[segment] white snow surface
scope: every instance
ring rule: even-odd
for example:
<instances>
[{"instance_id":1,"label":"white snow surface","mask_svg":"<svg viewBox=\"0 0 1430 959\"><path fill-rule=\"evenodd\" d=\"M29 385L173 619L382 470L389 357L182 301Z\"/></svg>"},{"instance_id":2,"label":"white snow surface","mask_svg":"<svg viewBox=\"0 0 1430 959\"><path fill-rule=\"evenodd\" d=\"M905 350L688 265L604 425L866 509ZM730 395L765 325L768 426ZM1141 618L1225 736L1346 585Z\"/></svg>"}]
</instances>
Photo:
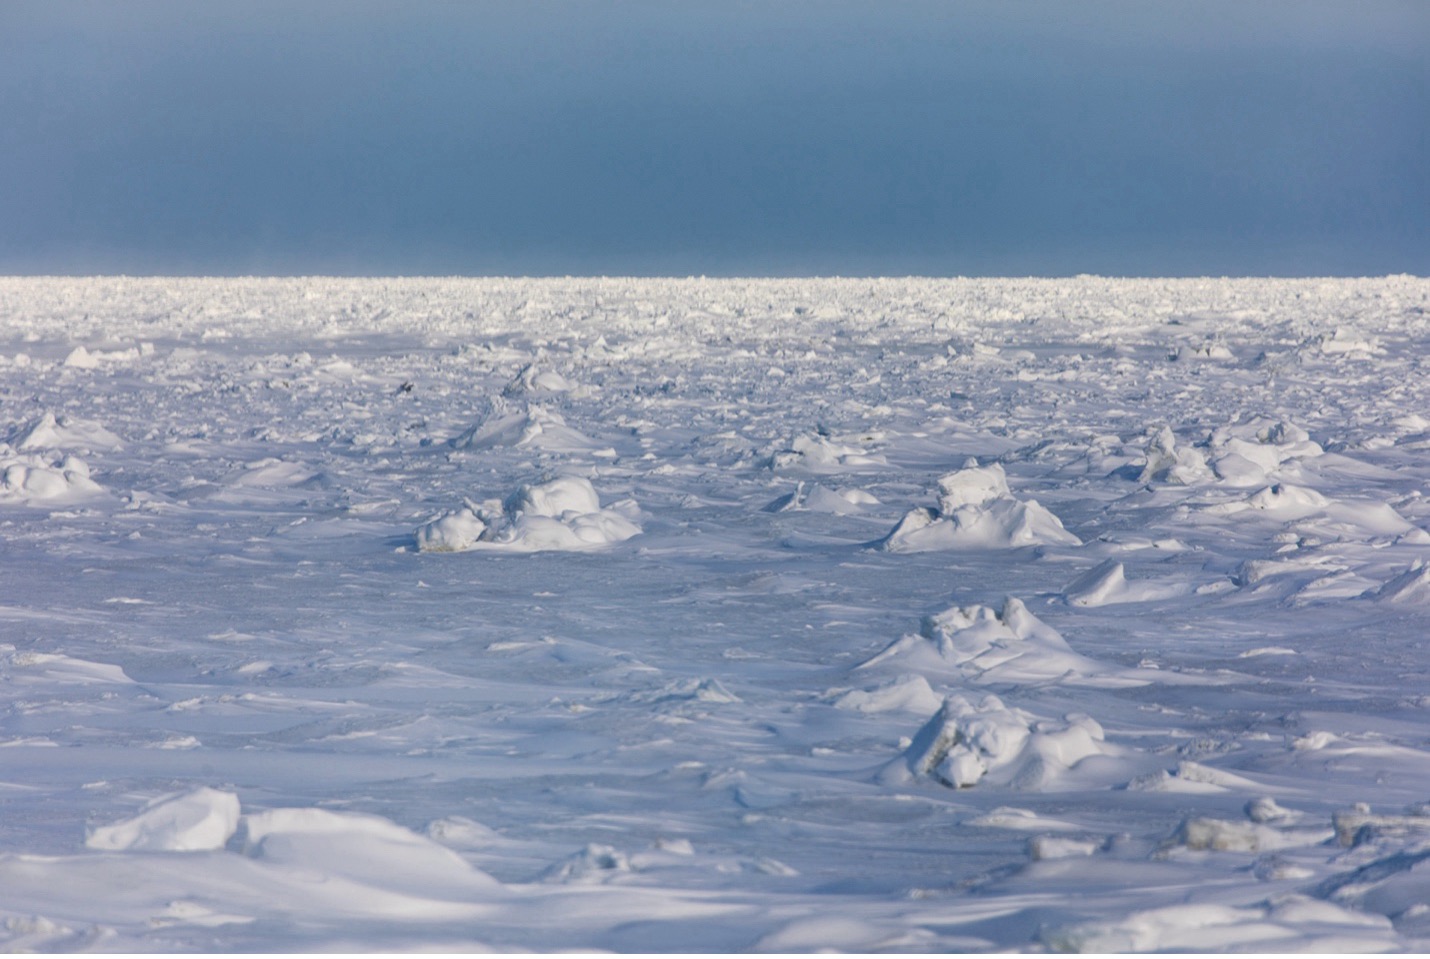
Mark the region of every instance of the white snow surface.
<instances>
[{"instance_id":1,"label":"white snow surface","mask_svg":"<svg viewBox=\"0 0 1430 959\"><path fill-rule=\"evenodd\" d=\"M603 950L654 951L1430 951L1430 281L1407 277L1355 280L1108 280L0 279L0 949L65 951Z\"/></svg>"}]
</instances>

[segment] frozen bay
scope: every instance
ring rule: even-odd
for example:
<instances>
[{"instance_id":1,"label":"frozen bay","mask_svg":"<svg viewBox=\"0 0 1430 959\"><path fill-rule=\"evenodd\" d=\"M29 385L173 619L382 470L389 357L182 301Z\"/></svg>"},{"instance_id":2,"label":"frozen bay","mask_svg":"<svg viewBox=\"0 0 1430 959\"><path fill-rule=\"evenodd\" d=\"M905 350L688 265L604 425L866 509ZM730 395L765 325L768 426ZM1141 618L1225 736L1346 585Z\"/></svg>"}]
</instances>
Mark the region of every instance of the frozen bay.
<instances>
[{"instance_id":1,"label":"frozen bay","mask_svg":"<svg viewBox=\"0 0 1430 959\"><path fill-rule=\"evenodd\" d=\"M1430 949L1430 372L1430 280L760 280L0 279L0 945L63 950L569 949L660 950Z\"/></svg>"}]
</instances>

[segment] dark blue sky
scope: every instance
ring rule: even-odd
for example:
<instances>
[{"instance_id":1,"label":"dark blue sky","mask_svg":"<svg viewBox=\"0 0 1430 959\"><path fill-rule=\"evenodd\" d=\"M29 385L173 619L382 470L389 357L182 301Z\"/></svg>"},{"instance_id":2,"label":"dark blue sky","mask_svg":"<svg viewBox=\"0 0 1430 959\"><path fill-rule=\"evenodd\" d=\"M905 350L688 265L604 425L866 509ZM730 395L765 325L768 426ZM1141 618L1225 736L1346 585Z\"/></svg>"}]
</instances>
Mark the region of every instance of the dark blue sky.
<instances>
[{"instance_id":1,"label":"dark blue sky","mask_svg":"<svg viewBox=\"0 0 1430 959\"><path fill-rule=\"evenodd\" d=\"M1064 2L871 0L434 2L159 0L0 0L0 273L281 274L1018 274L1430 274L1430 4L1423 0L1068 0Z\"/></svg>"}]
</instances>

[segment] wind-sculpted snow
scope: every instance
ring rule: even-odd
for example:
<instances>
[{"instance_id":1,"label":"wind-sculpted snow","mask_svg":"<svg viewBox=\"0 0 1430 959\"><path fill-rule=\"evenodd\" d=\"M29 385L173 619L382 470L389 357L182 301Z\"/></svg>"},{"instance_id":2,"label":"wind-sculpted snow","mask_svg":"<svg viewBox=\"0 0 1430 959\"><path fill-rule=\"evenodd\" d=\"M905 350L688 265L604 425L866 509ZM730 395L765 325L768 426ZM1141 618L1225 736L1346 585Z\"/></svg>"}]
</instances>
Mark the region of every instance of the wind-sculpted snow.
<instances>
[{"instance_id":1,"label":"wind-sculpted snow","mask_svg":"<svg viewBox=\"0 0 1430 959\"><path fill-rule=\"evenodd\" d=\"M0 503L5 501L36 505L78 502L104 493L103 487L92 479L90 468L85 461L75 456L58 453L19 453L0 443Z\"/></svg>"},{"instance_id":2,"label":"wind-sculpted snow","mask_svg":"<svg viewBox=\"0 0 1430 959\"><path fill-rule=\"evenodd\" d=\"M423 525L415 532L418 549L425 552L456 552L477 549L499 549L523 552L550 550L587 550L620 543L642 532L632 519L639 511L632 501L602 510L597 493L589 481L579 477L565 477L534 485L523 486L504 501L492 500L480 505L473 504Z\"/></svg>"},{"instance_id":3,"label":"wind-sculpted snow","mask_svg":"<svg viewBox=\"0 0 1430 959\"><path fill-rule=\"evenodd\" d=\"M1104 742L1104 729L1094 720L1084 715L1068 715L1062 722L1035 718L1021 709L1008 707L995 696L987 696L975 705L959 695L948 698L937 713L917 732L903 757L881 773L881 781L898 784L907 782L910 777L925 776L952 788L969 788L987 780L1016 789L1054 789L1059 779L1089 758L1117 756L1118 751Z\"/></svg>"},{"instance_id":4,"label":"wind-sculpted snow","mask_svg":"<svg viewBox=\"0 0 1430 959\"><path fill-rule=\"evenodd\" d=\"M1424 951L1430 948L1430 668L1430 281L1108 280L345 280L0 279L0 948L18 951L982 951L1053 950Z\"/></svg>"},{"instance_id":5,"label":"wind-sculpted snow","mask_svg":"<svg viewBox=\"0 0 1430 959\"><path fill-rule=\"evenodd\" d=\"M134 817L120 822L91 829L85 844L88 848L101 850L189 851L222 849L238 828L240 804L236 794L202 787L184 795L160 797Z\"/></svg>"},{"instance_id":6,"label":"wind-sculpted snow","mask_svg":"<svg viewBox=\"0 0 1430 959\"><path fill-rule=\"evenodd\" d=\"M924 618L919 635L906 635L860 666L861 670L895 663L902 668L919 668L928 674L941 674L978 685L999 683L1016 684L1065 683L1108 686L1135 685L1148 680L1133 677L1133 671L1098 663L1075 652L1058 632L1032 614L1021 600L1009 597L1000 611L981 605L955 607Z\"/></svg>"},{"instance_id":7,"label":"wind-sculpted snow","mask_svg":"<svg viewBox=\"0 0 1430 959\"><path fill-rule=\"evenodd\" d=\"M891 553L949 549L994 549L1043 544L1056 545L1080 545L1080 540L1066 530L1056 516L1033 500L1020 500L1011 493L1002 467L996 464L986 467L970 464L963 469L939 478L939 509L916 508L907 512L880 544Z\"/></svg>"},{"instance_id":8,"label":"wind-sculpted snow","mask_svg":"<svg viewBox=\"0 0 1430 959\"><path fill-rule=\"evenodd\" d=\"M9 442L17 450L62 449L82 452L118 450L123 445L120 439L96 422L77 419L63 415L58 417L48 412L12 432Z\"/></svg>"}]
</instances>

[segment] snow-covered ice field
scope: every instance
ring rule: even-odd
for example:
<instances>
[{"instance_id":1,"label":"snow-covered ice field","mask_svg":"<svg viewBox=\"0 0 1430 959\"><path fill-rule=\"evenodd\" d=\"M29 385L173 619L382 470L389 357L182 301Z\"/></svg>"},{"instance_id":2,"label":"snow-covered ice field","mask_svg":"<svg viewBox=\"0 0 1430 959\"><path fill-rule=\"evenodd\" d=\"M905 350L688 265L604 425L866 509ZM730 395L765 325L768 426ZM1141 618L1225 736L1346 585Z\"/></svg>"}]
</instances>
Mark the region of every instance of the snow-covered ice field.
<instances>
[{"instance_id":1,"label":"snow-covered ice field","mask_svg":"<svg viewBox=\"0 0 1430 959\"><path fill-rule=\"evenodd\" d=\"M1430 280L1078 280L0 280L0 947L71 950L564 949L663 950L1430 950Z\"/></svg>"}]
</instances>

